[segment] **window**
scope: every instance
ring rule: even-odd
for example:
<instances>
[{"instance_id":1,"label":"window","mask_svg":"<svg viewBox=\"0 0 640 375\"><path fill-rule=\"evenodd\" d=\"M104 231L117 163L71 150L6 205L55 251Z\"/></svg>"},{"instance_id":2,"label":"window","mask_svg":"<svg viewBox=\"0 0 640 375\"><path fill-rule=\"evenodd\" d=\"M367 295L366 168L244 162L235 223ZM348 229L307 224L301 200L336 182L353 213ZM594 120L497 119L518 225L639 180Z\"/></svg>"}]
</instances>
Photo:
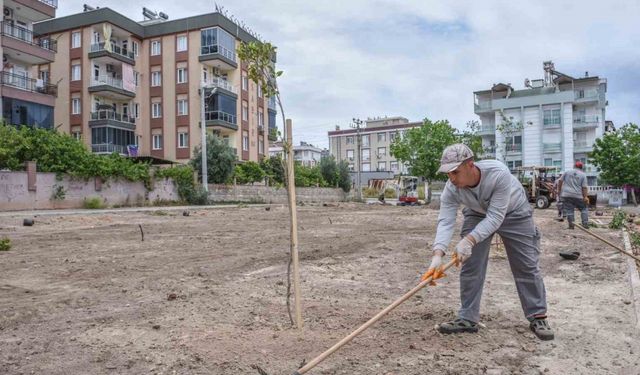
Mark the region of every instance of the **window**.
<instances>
[{"instance_id":1,"label":"window","mask_svg":"<svg viewBox=\"0 0 640 375\"><path fill-rule=\"evenodd\" d=\"M378 153L378 158L382 158L386 156L386 147L378 147L377 155Z\"/></svg>"},{"instance_id":2,"label":"window","mask_svg":"<svg viewBox=\"0 0 640 375\"><path fill-rule=\"evenodd\" d=\"M370 149L362 149L361 151L362 155L361 156L363 161L369 161L370 159Z\"/></svg>"},{"instance_id":3,"label":"window","mask_svg":"<svg viewBox=\"0 0 640 375\"><path fill-rule=\"evenodd\" d=\"M161 86L162 82L161 81L161 72L157 71L151 73L151 85L152 87Z\"/></svg>"},{"instance_id":4,"label":"window","mask_svg":"<svg viewBox=\"0 0 640 375\"><path fill-rule=\"evenodd\" d=\"M177 37L176 47L176 51L178 52L187 50L187 37L184 35L182 35Z\"/></svg>"},{"instance_id":5,"label":"window","mask_svg":"<svg viewBox=\"0 0 640 375\"><path fill-rule=\"evenodd\" d=\"M258 117L258 126L260 127L264 127L264 114L262 110L260 109L259 108Z\"/></svg>"},{"instance_id":6,"label":"window","mask_svg":"<svg viewBox=\"0 0 640 375\"><path fill-rule=\"evenodd\" d=\"M236 61L235 46L236 41L234 36L233 36L224 30L218 27L207 29L201 31L201 55L218 54L232 61Z\"/></svg>"},{"instance_id":7,"label":"window","mask_svg":"<svg viewBox=\"0 0 640 375\"><path fill-rule=\"evenodd\" d=\"M354 150L347 150L346 154L349 161L353 161L354 159Z\"/></svg>"},{"instance_id":8,"label":"window","mask_svg":"<svg viewBox=\"0 0 640 375\"><path fill-rule=\"evenodd\" d=\"M522 166L522 160L515 160L513 161L507 161L507 165L510 170L510 171L514 172L517 168Z\"/></svg>"},{"instance_id":9,"label":"window","mask_svg":"<svg viewBox=\"0 0 640 375\"><path fill-rule=\"evenodd\" d=\"M353 144L354 142L354 137L352 136L347 136L346 139L346 144Z\"/></svg>"},{"instance_id":10,"label":"window","mask_svg":"<svg viewBox=\"0 0 640 375\"><path fill-rule=\"evenodd\" d=\"M74 64L76 65L72 65L71 72L71 79L72 81L76 81L81 79L81 66L78 64Z\"/></svg>"},{"instance_id":11,"label":"window","mask_svg":"<svg viewBox=\"0 0 640 375\"><path fill-rule=\"evenodd\" d=\"M247 74L244 70L242 73L242 90L247 91L248 89L248 79Z\"/></svg>"},{"instance_id":12,"label":"window","mask_svg":"<svg viewBox=\"0 0 640 375\"><path fill-rule=\"evenodd\" d=\"M177 71L177 83L186 83L187 81L187 69L185 68L178 68Z\"/></svg>"},{"instance_id":13,"label":"window","mask_svg":"<svg viewBox=\"0 0 640 375\"><path fill-rule=\"evenodd\" d=\"M544 166L552 166L553 164L553 159L551 158L545 158L544 161Z\"/></svg>"},{"instance_id":14,"label":"window","mask_svg":"<svg viewBox=\"0 0 640 375\"><path fill-rule=\"evenodd\" d=\"M386 162L378 162L377 172L378 171L386 171Z\"/></svg>"},{"instance_id":15,"label":"window","mask_svg":"<svg viewBox=\"0 0 640 375\"><path fill-rule=\"evenodd\" d=\"M82 140L82 133L79 131L76 131L72 132L72 137L77 140L80 141Z\"/></svg>"},{"instance_id":16,"label":"window","mask_svg":"<svg viewBox=\"0 0 640 375\"><path fill-rule=\"evenodd\" d=\"M397 135L397 132L390 132L389 135L390 141L392 142L396 139Z\"/></svg>"},{"instance_id":17,"label":"window","mask_svg":"<svg viewBox=\"0 0 640 375\"><path fill-rule=\"evenodd\" d=\"M386 142L386 133L377 133L377 138L378 142Z\"/></svg>"},{"instance_id":18,"label":"window","mask_svg":"<svg viewBox=\"0 0 640 375\"><path fill-rule=\"evenodd\" d=\"M136 119L138 119L140 114L140 105L139 103L135 103L134 106L134 115Z\"/></svg>"},{"instance_id":19,"label":"window","mask_svg":"<svg viewBox=\"0 0 640 375\"><path fill-rule=\"evenodd\" d=\"M522 136L515 136L511 137L507 137L506 140L506 151L509 152L521 152L522 150Z\"/></svg>"},{"instance_id":20,"label":"window","mask_svg":"<svg viewBox=\"0 0 640 375\"><path fill-rule=\"evenodd\" d=\"M151 42L151 56L160 55L161 53L161 42L158 40Z\"/></svg>"},{"instance_id":21,"label":"window","mask_svg":"<svg viewBox=\"0 0 640 375\"><path fill-rule=\"evenodd\" d=\"M258 98L262 98L262 88L260 84L258 84L257 87L257 96Z\"/></svg>"},{"instance_id":22,"label":"window","mask_svg":"<svg viewBox=\"0 0 640 375\"><path fill-rule=\"evenodd\" d=\"M137 42L136 41L132 41L132 51L133 53L136 57L139 56L139 46Z\"/></svg>"},{"instance_id":23,"label":"window","mask_svg":"<svg viewBox=\"0 0 640 375\"><path fill-rule=\"evenodd\" d=\"M71 48L77 48L81 47L81 32L73 32L71 35Z\"/></svg>"},{"instance_id":24,"label":"window","mask_svg":"<svg viewBox=\"0 0 640 375\"><path fill-rule=\"evenodd\" d=\"M73 98L72 101L72 114L76 115L81 113L81 105L80 98Z\"/></svg>"},{"instance_id":25,"label":"window","mask_svg":"<svg viewBox=\"0 0 640 375\"><path fill-rule=\"evenodd\" d=\"M370 135L363 135L361 139L362 139L362 146L367 147L369 146L370 142Z\"/></svg>"},{"instance_id":26,"label":"window","mask_svg":"<svg viewBox=\"0 0 640 375\"><path fill-rule=\"evenodd\" d=\"M184 132L179 132L178 135L178 148L187 148L188 146L188 133Z\"/></svg>"},{"instance_id":27,"label":"window","mask_svg":"<svg viewBox=\"0 0 640 375\"><path fill-rule=\"evenodd\" d=\"M553 109L551 110L544 110L543 113L543 124L546 126L558 126L561 124L561 120L560 109Z\"/></svg>"},{"instance_id":28,"label":"window","mask_svg":"<svg viewBox=\"0 0 640 375\"><path fill-rule=\"evenodd\" d=\"M398 170L398 163L397 161L394 161L390 162L390 170L394 172L397 172Z\"/></svg>"},{"instance_id":29,"label":"window","mask_svg":"<svg viewBox=\"0 0 640 375\"><path fill-rule=\"evenodd\" d=\"M154 134L153 136L152 149L155 150L161 150L162 148L162 135L160 134Z\"/></svg>"},{"instance_id":30,"label":"window","mask_svg":"<svg viewBox=\"0 0 640 375\"><path fill-rule=\"evenodd\" d=\"M139 87L140 77L140 76L139 72L135 71L134 72L134 83L136 87Z\"/></svg>"},{"instance_id":31,"label":"window","mask_svg":"<svg viewBox=\"0 0 640 375\"><path fill-rule=\"evenodd\" d=\"M177 102L177 112L178 116L188 115L188 101L184 99L179 99Z\"/></svg>"},{"instance_id":32,"label":"window","mask_svg":"<svg viewBox=\"0 0 640 375\"><path fill-rule=\"evenodd\" d=\"M162 106L160 102L156 102L158 103L152 103L152 118L161 118L162 116Z\"/></svg>"},{"instance_id":33,"label":"window","mask_svg":"<svg viewBox=\"0 0 640 375\"><path fill-rule=\"evenodd\" d=\"M247 101L243 101L242 104L242 120L244 121L248 121L248 105Z\"/></svg>"},{"instance_id":34,"label":"window","mask_svg":"<svg viewBox=\"0 0 640 375\"><path fill-rule=\"evenodd\" d=\"M362 163L362 167L361 171L365 172L369 172L370 170L370 163Z\"/></svg>"},{"instance_id":35,"label":"window","mask_svg":"<svg viewBox=\"0 0 640 375\"><path fill-rule=\"evenodd\" d=\"M260 154L264 154L264 136L260 135L259 137L258 148L258 153Z\"/></svg>"},{"instance_id":36,"label":"window","mask_svg":"<svg viewBox=\"0 0 640 375\"><path fill-rule=\"evenodd\" d=\"M248 151L249 149L249 136L247 131L243 131L242 140L242 145L243 151Z\"/></svg>"}]
</instances>

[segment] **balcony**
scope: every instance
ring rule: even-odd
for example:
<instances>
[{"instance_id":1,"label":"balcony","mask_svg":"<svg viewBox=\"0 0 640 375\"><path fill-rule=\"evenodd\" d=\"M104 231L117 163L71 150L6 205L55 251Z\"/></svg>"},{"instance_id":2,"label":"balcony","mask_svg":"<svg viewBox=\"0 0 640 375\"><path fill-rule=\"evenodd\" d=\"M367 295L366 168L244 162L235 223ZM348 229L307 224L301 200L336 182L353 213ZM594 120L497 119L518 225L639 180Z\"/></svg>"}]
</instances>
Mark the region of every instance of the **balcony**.
<instances>
[{"instance_id":1,"label":"balcony","mask_svg":"<svg viewBox=\"0 0 640 375\"><path fill-rule=\"evenodd\" d=\"M576 90L574 91L575 95L575 101L578 102L584 103L593 101L597 101L600 99L599 96L599 90L597 89L588 89L586 90Z\"/></svg>"},{"instance_id":2,"label":"balcony","mask_svg":"<svg viewBox=\"0 0 640 375\"><path fill-rule=\"evenodd\" d=\"M237 88L230 83L226 80L216 77L212 77L214 78L207 80L209 81L204 82L205 87L214 87L225 90L237 96L238 91Z\"/></svg>"},{"instance_id":3,"label":"balcony","mask_svg":"<svg viewBox=\"0 0 640 375\"><path fill-rule=\"evenodd\" d=\"M13 59L26 62L30 64L45 64L53 62L57 48L57 42L48 37L38 35L25 28L13 25L12 22L4 21L0 27L2 39L1 43L5 54L9 57Z\"/></svg>"},{"instance_id":4,"label":"balcony","mask_svg":"<svg viewBox=\"0 0 640 375\"><path fill-rule=\"evenodd\" d=\"M522 152L522 144L520 143L514 143L510 144L506 144L505 146L505 150L507 154L511 154L520 153Z\"/></svg>"},{"instance_id":5,"label":"balcony","mask_svg":"<svg viewBox=\"0 0 640 375\"><path fill-rule=\"evenodd\" d=\"M598 127L600 123L599 118L599 116L593 115L585 115L574 118L574 122L573 127L575 129L580 129L593 128Z\"/></svg>"},{"instance_id":6,"label":"balcony","mask_svg":"<svg viewBox=\"0 0 640 375\"><path fill-rule=\"evenodd\" d=\"M91 80L89 88L89 92L94 93L98 93L103 96L113 99L120 100L124 99L124 100L135 97L135 86L129 85L125 88L122 79L111 77L113 76L100 76L96 77L94 76Z\"/></svg>"},{"instance_id":7,"label":"balcony","mask_svg":"<svg viewBox=\"0 0 640 375\"><path fill-rule=\"evenodd\" d=\"M562 151L562 147L561 143L544 143L543 146L543 153L559 153Z\"/></svg>"},{"instance_id":8,"label":"balcony","mask_svg":"<svg viewBox=\"0 0 640 375\"><path fill-rule=\"evenodd\" d=\"M115 152L121 155L128 155L127 148L128 147L120 145L112 144L108 144L102 143L104 144L92 144L91 147L93 153L100 154L111 154Z\"/></svg>"},{"instance_id":9,"label":"balcony","mask_svg":"<svg viewBox=\"0 0 640 375\"><path fill-rule=\"evenodd\" d=\"M238 129L237 122L237 118L235 115L231 114L221 111L206 111L205 114L205 121L207 127L220 127L225 129L234 130L234 131Z\"/></svg>"},{"instance_id":10,"label":"balcony","mask_svg":"<svg viewBox=\"0 0 640 375\"><path fill-rule=\"evenodd\" d=\"M225 71L231 70L235 70L238 66L236 59L235 51L230 50L220 45L203 45L201 48L201 52L199 57L199 61L206 65L212 66Z\"/></svg>"},{"instance_id":11,"label":"balcony","mask_svg":"<svg viewBox=\"0 0 640 375\"><path fill-rule=\"evenodd\" d=\"M581 140L579 141L574 141L574 153L589 152L593 151L593 145L585 140Z\"/></svg>"},{"instance_id":12,"label":"balcony","mask_svg":"<svg viewBox=\"0 0 640 375\"><path fill-rule=\"evenodd\" d=\"M268 140L273 142L277 141L278 134L278 130L277 127L273 126L274 127L270 126L268 128Z\"/></svg>"},{"instance_id":13,"label":"balcony","mask_svg":"<svg viewBox=\"0 0 640 375\"><path fill-rule=\"evenodd\" d=\"M56 9L58 6L58 0L12 0L19 5L13 8L22 8L21 12L27 13L24 16L28 19L35 22L46 20L55 17ZM5 1L4 5L6 6L12 3Z\"/></svg>"},{"instance_id":14,"label":"balcony","mask_svg":"<svg viewBox=\"0 0 640 375\"><path fill-rule=\"evenodd\" d=\"M121 62L126 63L130 65L135 65L135 57L133 52L123 48L113 43L106 44L103 42L99 43L90 45L90 51L88 57L92 59L103 57L111 58Z\"/></svg>"},{"instance_id":15,"label":"balcony","mask_svg":"<svg viewBox=\"0 0 640 375\"><path fill-rule=\"evenodd\" d=\"M4 96L53 107L55 104L55 98L57 95L57 86L46 83L41 80L32 79L24 76L2 71L0 74L0 85L2 86L0 90L0 96Z\"/></svg>"},{"instance_id":16,"label":"balcony","mask_svg":"<svg viewBox=\"0 0 640 375\"><path fill-rule=\"evenodd\" d=\"M125 128L123 129L134 130L135 128L135 118L130 116L118 113L112 110L100 110L95 112L91 112L89 123L89 127L110 125L114 127Z\"/></svg>"},{"instance_id":17,"label":"balcony","mask_svg":"<svg viewBox=\"0 0 640 375\"><path fill-rule=\"evenodd\" d=\"M495 135L495 126L490 125L486 125L484 126L480 126L477 131L477 134L480 135Z\"/></svg>"},{"instance_id":18,"label":"balcony","mask_svg":"<svg viewBox=\"0 0 640 375\"><path fill-rule=\"evenodd\" d=\"M483 101L485 102L480 102L476 104L474 104L474 111L475 113L488 112L492 110L492 102L490 101Z\"/></svg>"},{"instance_id":19,"label":"balcony","mask_svg":"<svg viewBox=\"0 0 640 375\"><path fill-rule=\"evenodd\" d=\"M56 8L58 7L58 1L56 0L38 0L38 1L47 5L51 7Z\"/></svg>"}]
</instances>

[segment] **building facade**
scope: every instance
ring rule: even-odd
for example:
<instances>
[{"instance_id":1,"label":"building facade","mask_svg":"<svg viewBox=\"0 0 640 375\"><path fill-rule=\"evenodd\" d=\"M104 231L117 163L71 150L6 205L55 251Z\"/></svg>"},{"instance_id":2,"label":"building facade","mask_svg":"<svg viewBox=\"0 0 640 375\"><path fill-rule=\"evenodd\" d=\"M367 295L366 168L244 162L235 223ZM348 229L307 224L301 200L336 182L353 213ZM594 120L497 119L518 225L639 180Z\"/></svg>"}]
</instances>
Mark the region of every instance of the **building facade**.
<instances>
[{"instance_id":1,"label":"building facade","mask_svg":"<svg viewBox=\"0 0 640 375\"><path fill-rule=\"evenodd\" d=\"M207 133L221 136L235 149L239 160L259 160L268 150L270 130L275 128L275 102L264 96L258 86L248 78L246 64L238 59L236 49L240 43L258 40L219 12L174 20L161 13L159 17L145 10L146 21L137 22L108 8L100 8L37 23L34 29L57 41L57 55L49 70L53 80L59 81L54 122L64 131L83 141L95 153L117 153L134 156L148 156L169 161L186 162L193 154L194 148L201 143L201 117L205 120ZM202 109L201 86L204 86L204 116Z\"/></svg>"},{"instance_id":2,"label":"building facade","mask_svg":"<svg viewBox=\"0 0 640 375\"><path fill-rule=\"evenodd\" d=\"M319 164L322 157L323 150L305 142L300 142L300 144L293 146L294 157L294 161L296 161L307 167L313 167ZM280 155L282 158L283 150L282 143L278 142L273 144L269 149L269 156L276 156Z\"/></svg>"},{"instance_id":3,"label":"building facade","mask_svg":"<svg viewBox=\"0 0 640 375\"><path fill-rule=\"evenodd\" d=\"M328 131L330 153L339 162L344 160L348 162L351 171L357 172L359 167L361 173L368 173L362 178L365 182L370 178L387 178L399 174L408 174L407 167L391 156L390 145L396 137L403 135L406 130L421 126L423 122L411 122L403 117L387 117L383 118L367 119L365 127L358 130L353 128L342 130L337 127L335 131ZM360 157L358 157L358 134L360 135L361 143Z\"/></svg>"},{"instance_id":4,"label":"building facade","mask_svg":"<svg viewBox=\"0 0 640 375\"><path fill-rule=\"evenodd\" d=\"M598 170L588 162L588 153L592 151L595 140L603 135L605 128L607 80L596 76L589 76L587 71L583 77L576 78L556 71L552 62L543 62L544 79L532 80L525 79L525 89L515 90L508 84L495 84L491 89L474 92L475 113L480 117L480 133L486 153L484 157L493 157L506 163L512 171L519 166L556 166L562 171L572 169L576 160L581 160L585 165L585 171L592 186L597 183Z\"/></svg>"},{"instance_id":5,"label":"building facade","mask_svg":"<svg viewBox=\"0 0 640 375\"><path fill-rule=\"evenodd\" d=\"M3 68L0 74L0 112L7 123L15 125L27 125L40 128L54 128L54 108L57 91L57 86L51 83L50 67L54 60L57 44L55 39L34 32L34 22L42 21L55 17L57 5L57 0L2 0L4 17L0 29L0 48L3 59Z\"/></svg>"}]
</instances>

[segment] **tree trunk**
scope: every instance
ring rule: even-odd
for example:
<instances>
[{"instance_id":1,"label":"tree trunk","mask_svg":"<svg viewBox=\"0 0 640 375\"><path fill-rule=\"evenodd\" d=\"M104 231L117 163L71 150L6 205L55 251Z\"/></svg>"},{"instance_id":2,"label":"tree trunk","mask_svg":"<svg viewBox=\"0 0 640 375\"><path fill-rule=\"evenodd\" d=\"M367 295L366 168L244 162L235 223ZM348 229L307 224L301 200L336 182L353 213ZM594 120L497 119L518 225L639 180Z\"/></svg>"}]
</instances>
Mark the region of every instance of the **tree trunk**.
<instances>
[{"instance_id":1,"label":"tree trunk","mask_svg":"<svg viewBox=\"0 0 640 375\"><path fill-rule=\"evenodd\" d=\"M428 179L425 184L425 197L428 204L430 204L432 199L432 197L430 185L430 181Z\"/></svg>"},{"instance_id":2,"label":"tree trunk","mask_svg":"<svg viewBox=\"0 0 640 375\"><path fill-rule=\"evenodd\" d=\"M635 194L635 189L633 186L631 189L631 196L632 202L636 208L638 205Z\"/></svg>"}]
</instances>

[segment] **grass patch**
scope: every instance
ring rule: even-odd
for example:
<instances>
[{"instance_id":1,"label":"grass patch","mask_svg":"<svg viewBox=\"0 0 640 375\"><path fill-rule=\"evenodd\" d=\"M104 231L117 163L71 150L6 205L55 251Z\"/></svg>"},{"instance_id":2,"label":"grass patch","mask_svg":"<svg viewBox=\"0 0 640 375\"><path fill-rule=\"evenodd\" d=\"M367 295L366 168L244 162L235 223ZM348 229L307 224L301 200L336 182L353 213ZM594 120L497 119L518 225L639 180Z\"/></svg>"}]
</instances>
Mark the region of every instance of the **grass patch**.
<instances>
[{"instance_id":1,"label":"grass patch","mask_svg":"<svg viewBox=\"0 0 640 375\"><path fill-rule=\"evenodd\" d=\"M9 251L11 248L11 240L8 238L5 237L0 239L0 251Z\"/></svg>"},{"instance_id":2,"label":"grass patch","mask_svg":"<svg viewBox=\"0 0 640 375\"><path fill-rule=\"evenodd\" d=\"M88 209L101 209L105 208L105 206L102 201L103 200L99 197L89 197L91 198L86 198L83 202L83 208Z\"/></svg>"}]
</instances>

